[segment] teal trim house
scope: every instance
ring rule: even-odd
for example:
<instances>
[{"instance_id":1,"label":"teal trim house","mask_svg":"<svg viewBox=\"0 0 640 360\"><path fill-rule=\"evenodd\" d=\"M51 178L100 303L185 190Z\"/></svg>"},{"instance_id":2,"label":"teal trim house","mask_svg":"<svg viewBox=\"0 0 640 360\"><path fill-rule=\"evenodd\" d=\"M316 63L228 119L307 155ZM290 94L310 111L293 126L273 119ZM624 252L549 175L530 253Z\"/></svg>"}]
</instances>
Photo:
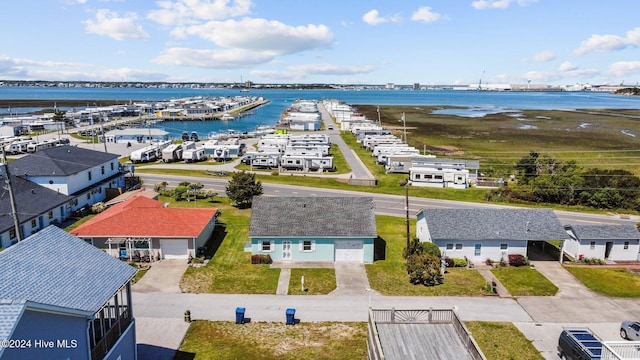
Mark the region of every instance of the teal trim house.
<instances>
[{"instance_id":1,"label":"teal trim house","mask_svg":"<svg viewBox=\"0 0 640 360\"><path fill-rule=\"evenodd\" d=\"M254 254L268 254L275 262L296 261L305 261L324 262L345 261L365 263L372 263L374 259L374 242L377 237L373 199L369 197L254 197L248 235L251 239L250 247L244 249Z\"/></svg>"}]
</instances>

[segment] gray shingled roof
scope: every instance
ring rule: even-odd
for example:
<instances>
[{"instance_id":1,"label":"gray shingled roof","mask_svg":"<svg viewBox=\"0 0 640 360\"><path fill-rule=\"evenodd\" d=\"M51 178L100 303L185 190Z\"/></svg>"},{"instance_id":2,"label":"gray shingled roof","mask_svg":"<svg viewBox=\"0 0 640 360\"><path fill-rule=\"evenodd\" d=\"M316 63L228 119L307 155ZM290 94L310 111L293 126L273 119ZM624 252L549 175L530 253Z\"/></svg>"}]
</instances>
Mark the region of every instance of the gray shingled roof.
<instances>
[{"instance_id":1,"label":"gray shingled roof","mask_svg":"<svg viewBox=\"0 0 640 360\"><path fill-rule=\"evenodd\" d=\"M24 309L25 305L24 301L19 301L15 302L11 301L0 301L0 339L4 340L10 338L16 323L21 315Z\"/></svg>"},{"instance_id":2,"label":"gray shingled roof","mask_svg":"<svg viewBox=\"0 0 640 360\"><path fill-rule=\"evenodd\" d=\"M568 225L568 227L578 239L588 239L592 240L599 239L616 239L620 240L624 239L635 240L640 239L640 234L635 225L631 224L611 225L582 224L578 225Z\"/></svg>"},{"instance_id":3,"label":"gray shingled roof","mask_svg":"<svg viewBox=\"0 0 640 360\"><path fill-rule=\"evenodd\" d=\"M34 183L12 175L11 180L17 210L20 222L25 222L42 214L48 210L56 208L68 202L72 197L57 192ZM3 190L0 194L0 233L5 232L14 226L13 219L11 215L12 211L8 192ZM0 176L0 183L4 184L5 180L5 176Z\"/></svg>"},{"instance_id":4,"label":"gray shingled roof","mask_svg":"<svg viewBox=\"0 0 640 360\"><path fill-rule=\"evenodd\" d=\"M372 238L377 237L373 200L371 197L253 197L252 212L249 229L249 237L365 237Z\"/></svg>"},{"instance_id":5,"label":"gray shingled roof","mask_svg":"<svg viewBox=\"0 0 640 360\"><path fill-rule=\"evenodd\" d=\"M136 269L76 237L52 225L16 244L0 253L0 264L2 264L3 279L0 283L0 302L22 300L76 310L92 314L96 312L125 284L135 275Z\"/></svg>"},{"instance_id":6,"label":"gray shingled roof","mask_svg":"<svg viewBox=\"0 0 640 360\"><path fill-rule=\"evenodd\" d=\"M115 159L118 159L119 155L71 146L61 146L42 150L13 161L8 164L10 174L18 176L38 176L49 175L64 176L71 175Z\"/></svg>"},{"instance_id":7,"label":"gray shingled roof","mask_svg":"<svg viewBox=\"0 0 640 360\"><path fill-rule=\"evenodd\" d=\"M566 231L552 210L548 209L452 209L424 208L424 212L430 234L433 240L444 239L475 240L559 240L568 238Z\"/></svg>"}]
</instances>

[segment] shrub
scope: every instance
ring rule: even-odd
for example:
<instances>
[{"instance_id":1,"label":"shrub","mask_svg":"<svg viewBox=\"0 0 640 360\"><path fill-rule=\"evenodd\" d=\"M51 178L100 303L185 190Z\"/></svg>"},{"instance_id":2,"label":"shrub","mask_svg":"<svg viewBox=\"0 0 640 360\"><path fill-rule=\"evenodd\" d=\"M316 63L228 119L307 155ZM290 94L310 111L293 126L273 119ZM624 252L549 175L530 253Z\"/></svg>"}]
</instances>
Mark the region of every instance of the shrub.
<instances>
[{"instance_id":1,"label":"shrub","mask_svg":"<svg viewBox=\"0 0 640 360\"><path fill-rule=\"evenodd\" d=\"M455 262L454 259L446 257L444 259L446 266L447 267L453 267L455 266Z\"/></svg>"},{"instance_id":2,"label":"shrub","mask_svg":"<svg viewBox=\"0 0 640 360\"><path fill-rule=\"evenodd\" d=\"M441 257L441 252L439 248L436 244L429 242L424 242L423 241L422 246L423 253L428 254L435 256L439 258Z\"/></svg>"},{"instance_id":3,"label":"shrub","mask_svg":"<svg viewBox=\"0 0 640 360\"><path fill-rule=\"evenodd\" d=\"M454 258L453 259L453 266L456 267L465 267L467 266L467 262L466 259Z\"/></svg>"},{"instance_id":4,"label":"shrub","mask_svg":"<svg viewBox=\"0 0 640 360\"><path fill-rule=\"evenodd\" d=\"M526 266L528 265L528 261L526 257L520 254L510 254L508 255L509 265L511 266L518 267L522 266Z\"/></svg>"},{"instance_id":5,"label":"shrub","mask_svg":"<svg viewBox=\"0 0 640 360\"><path fill-rule=\"evenodd\" d=\"M489 266L492 266L493 262L490 258L488 258L485 260L485 264Z\"/></svg>"},{"instance_id":6,"label":"shrub","mask_svg":"<svg viewBox=\"0 0 640 360\"><path fill-rule=\"evenodd\" d=\"M254 264L271 264L272 260L269 254L256 254L251 256L251 263Z\"/></svg>"},{"instance_id":7,"label":"shrub","mask_svg":"<svg viewBox=\"0 0 640 360\"><path fill-rule=\"evenodd\" d=\"M443 280L441 273L441 267L440 260L438 257L428 254L412 254L407 259L406 264L406 268L409 275L409 281L413 284L422 284L428 286L433 286L437 284L441 284Z\"/></svg>"}]
</instances>

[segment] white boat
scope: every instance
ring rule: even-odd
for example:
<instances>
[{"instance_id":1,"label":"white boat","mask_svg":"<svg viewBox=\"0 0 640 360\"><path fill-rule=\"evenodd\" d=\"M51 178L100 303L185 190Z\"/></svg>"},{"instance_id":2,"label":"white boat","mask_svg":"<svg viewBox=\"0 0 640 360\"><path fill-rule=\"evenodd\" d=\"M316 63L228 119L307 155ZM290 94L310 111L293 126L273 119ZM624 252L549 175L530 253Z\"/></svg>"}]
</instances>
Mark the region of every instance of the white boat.
<instances>
[{"instance_id":1,"label":"white boat","mask_svg":"<svg viewBox=\"0 0 640 360\"><path fill-rule=\"evenodd\" d=\"M227 113L225 113L221 118L221 120L226 121L234 120L235 118Z\"/></svg>"}]
</instances>

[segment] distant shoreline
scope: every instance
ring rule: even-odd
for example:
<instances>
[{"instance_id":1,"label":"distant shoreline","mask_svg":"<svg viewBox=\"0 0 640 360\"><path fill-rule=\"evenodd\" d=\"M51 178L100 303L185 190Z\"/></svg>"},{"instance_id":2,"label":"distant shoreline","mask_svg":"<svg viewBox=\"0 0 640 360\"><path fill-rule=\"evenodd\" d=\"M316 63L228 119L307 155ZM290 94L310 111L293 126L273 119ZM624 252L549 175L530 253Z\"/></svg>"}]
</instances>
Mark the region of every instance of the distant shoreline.
<instances>
[{"instance_id":1,"label":"distant shoreline","mask_svg":"<svg viewBox=\"0 0 640 360\"><path fill-rule=\"evenodd\" d=\"M65 100L56 99L58 100L52 99L2 99L0 102L0 108L10 108L8 107L17 108L30 107L47 109L48 108L52 109L56 106L61 107L85 107L108 106L123 103L122 101L112 100L80 100L76 99L72 100L64 99ZM129 101L125 102L129 104Z\"/></svg>"}]
</instances>

